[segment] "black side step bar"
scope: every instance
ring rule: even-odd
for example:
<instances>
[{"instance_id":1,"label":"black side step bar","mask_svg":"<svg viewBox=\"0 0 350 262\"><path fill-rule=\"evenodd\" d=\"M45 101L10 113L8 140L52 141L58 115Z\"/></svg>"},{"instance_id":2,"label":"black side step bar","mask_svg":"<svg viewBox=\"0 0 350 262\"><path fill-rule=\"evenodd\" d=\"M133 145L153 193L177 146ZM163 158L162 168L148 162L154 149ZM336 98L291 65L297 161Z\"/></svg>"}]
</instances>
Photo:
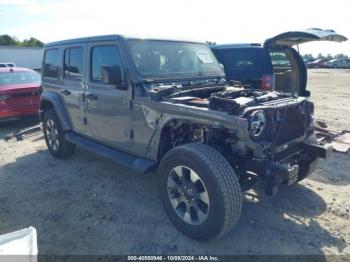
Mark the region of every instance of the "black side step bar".
<instances>
[{"instance_id":1,"label":"black side step bar","mask_svg":"<svg viewBox=\"0 0 350 262\"><path fill-rule=\"evenodd\" d=\"M156 162L154 161L142 158L138 158L129 154L122 152L112 148L93 141L82 136L72 131L70 131L65 133L65 139L70 142L79 146L85 149L98 154L107 158L121 165L125 166L138 172L145 173L151 169L151 168L156 166Z\"/></svg>"}]
</instances>

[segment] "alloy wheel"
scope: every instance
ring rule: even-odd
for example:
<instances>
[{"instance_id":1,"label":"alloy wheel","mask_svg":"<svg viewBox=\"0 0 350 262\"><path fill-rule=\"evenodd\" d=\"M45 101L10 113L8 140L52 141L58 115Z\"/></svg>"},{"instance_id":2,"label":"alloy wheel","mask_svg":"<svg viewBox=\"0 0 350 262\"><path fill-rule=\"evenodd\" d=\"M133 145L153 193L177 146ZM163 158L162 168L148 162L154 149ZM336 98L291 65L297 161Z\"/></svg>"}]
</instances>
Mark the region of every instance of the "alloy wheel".
<instances>
[{"instance_id":1,"label":"alloy wheel","mask_svg":"<svg viewBox=\"0 0 350 262\"><path fill-rule=\"evenodd\" d=\"M57 151L59 147L59 137L58 128L56 124L53 119L48 119L46 123L46 131L48 143L51 149L55 151Z\"/></svg>"},{"instance_id":2,"label":"alloy wheel","mask_svg":"<svg viewBox=\"0 0 350 262\"><path fill-rule=\"evenodd\" d=\"M210 203L208 192L206 187L203 181L195 171L188 167L184 166L177 166L171 170L168 176L167 183L167 189L169 200L173 209L180 218L185 222L192 225L199 225L203 223L207 218L209 213Z\"/></svg>"}]
</instances>

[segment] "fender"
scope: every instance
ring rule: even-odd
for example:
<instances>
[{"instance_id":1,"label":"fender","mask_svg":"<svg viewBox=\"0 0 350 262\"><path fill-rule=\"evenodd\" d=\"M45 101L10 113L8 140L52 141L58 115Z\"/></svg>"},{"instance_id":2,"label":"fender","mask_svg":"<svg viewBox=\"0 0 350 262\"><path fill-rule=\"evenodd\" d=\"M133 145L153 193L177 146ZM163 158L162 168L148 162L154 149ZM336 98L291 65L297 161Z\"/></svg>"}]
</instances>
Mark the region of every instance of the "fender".
<instances>
[{"instance_id":1,"label":"fender","mask_svg":"<svg viewBox=\"0 0 350 262\"><path fill-rule=\"evenodd\" d=\"M62 100L60 96L56 93L48 91L44 91L41 95L40 100L40 109L39 113L41 121L43 118L43 114L45 110L45 103L50 103L54 109L59 119L62 126L65 131L72 130L72 125L71 120Z\"/></svg>"}]
</instances>

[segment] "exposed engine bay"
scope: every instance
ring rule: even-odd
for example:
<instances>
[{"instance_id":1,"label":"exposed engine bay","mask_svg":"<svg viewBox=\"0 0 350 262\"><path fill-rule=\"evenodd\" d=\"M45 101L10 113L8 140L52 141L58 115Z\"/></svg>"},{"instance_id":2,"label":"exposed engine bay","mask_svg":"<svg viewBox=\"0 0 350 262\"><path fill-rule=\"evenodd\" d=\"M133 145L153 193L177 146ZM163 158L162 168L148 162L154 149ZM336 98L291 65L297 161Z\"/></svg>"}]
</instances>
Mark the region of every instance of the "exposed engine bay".
<instances>
[{"instance_id":1,"label":"exposed engine bay","mask_svg":"<svg viewBox=\"0 0 350 262\"><path fill-rule=\"evenodd\" d=\"M212 92L208 90L205 94L202 90L198 90L198 94L196 95L196 90L191 90L191 96L170 96L169 100L177 103L181 103L192 106L201 107L205 107L212 110L221 111L226 112L233 115L240 115L246 108L251 107L278 104L289 101L295 97L290 94L285 94L281 93L264 91L253 89L248 89L232 87L228 87L225 90Z\"/></svg>"}]
</instances>

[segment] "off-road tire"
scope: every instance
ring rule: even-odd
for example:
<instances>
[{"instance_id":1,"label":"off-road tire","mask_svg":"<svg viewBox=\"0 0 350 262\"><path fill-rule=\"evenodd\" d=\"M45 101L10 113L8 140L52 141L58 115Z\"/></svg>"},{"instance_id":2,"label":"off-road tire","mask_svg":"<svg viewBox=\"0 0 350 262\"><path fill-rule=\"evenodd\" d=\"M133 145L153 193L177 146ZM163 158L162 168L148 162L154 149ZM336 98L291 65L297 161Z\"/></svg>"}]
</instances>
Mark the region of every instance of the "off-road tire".
<instances>
[{"instance_id":1,"label":"off-road tire","mask_svg":"<svg viewBox=\"0 0 350 262\"><path fill-rule=\"evenodd\" d=\"M61 159L70 157L75 151L76 146L73 144L65 140L64 135L64 131L61 124L59 119L54 109L49 109L44 113L43 122L43 130L46 143L50 153L55 157ZM47 129L48 121L53 121L57 128L58 133L57 138L59 142L57 149L55 149L50 145L48 135Z\"/></svg>"},{"instance_id":2,"label":"off-road tire","mask_svg":"<svg viewBox=\"0 0 350 262\"><path fill-rule=\"evenodd\" d=\"M161 161L158 171L161 197L166 212L174 226L181 232L189 237L198 241L206 241L218 239L229 231L238 221L241 213L242 205L242 191L237 177L233 169L224 157L216 150L208 145L197 143L192 143L177 147L167 152ZM178 166L185 166L195 171L204 183L207 189L210 202L210 207L206 220L202 223L198 225L193 225L185 222L175 211L171 204L168 196L167 181L169 174L173 168Z\"/></svg>"}]
</instances>

